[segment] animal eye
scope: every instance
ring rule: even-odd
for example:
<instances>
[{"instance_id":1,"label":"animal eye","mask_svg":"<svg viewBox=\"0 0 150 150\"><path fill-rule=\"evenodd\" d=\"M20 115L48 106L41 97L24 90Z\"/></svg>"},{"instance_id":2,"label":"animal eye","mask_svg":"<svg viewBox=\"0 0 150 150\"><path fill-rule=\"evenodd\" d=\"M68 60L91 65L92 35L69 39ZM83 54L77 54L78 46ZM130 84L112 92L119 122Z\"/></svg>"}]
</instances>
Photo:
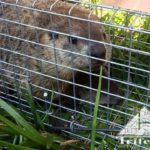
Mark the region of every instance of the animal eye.
<instances>
[{"instance_id":1,"label":"animal eye","mask_svg":"<svg viewBox=\"0 0 150 150\"><path fill-rule=\"evenodd\" d=\"M56 33L50 32L52 33L49 33L50 40L53 40L58 39L58 34Z\"/></svg>"},{"instance_id":2,"label":"animal eye","mask_svg":"<svg viewBox=\"0 0 150 150\"><path fill-rule=\"evenodd\" d=\"M77 44L78 39L74 37L68 37L68 39L69 43L73 44Z\"/></svg>"}]
</instances>

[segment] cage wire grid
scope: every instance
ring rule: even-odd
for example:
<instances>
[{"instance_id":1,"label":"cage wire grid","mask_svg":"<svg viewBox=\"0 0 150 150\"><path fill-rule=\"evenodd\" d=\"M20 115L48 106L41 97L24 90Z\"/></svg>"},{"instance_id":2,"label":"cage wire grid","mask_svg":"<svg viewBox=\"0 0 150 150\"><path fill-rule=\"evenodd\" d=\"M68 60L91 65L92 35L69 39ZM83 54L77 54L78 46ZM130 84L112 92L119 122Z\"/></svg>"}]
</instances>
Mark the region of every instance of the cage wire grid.
<instances>
[{"instance_id":1,"label":"cage wire grid","mask_svg":"<svg viewBox=\"0 0 150 150\"><path fill-rule=\"evenodd\" d=\"M150 14L142 12L95 4L79 1L69 1L71 6L67 14L58 13L52 10L59 1L60 0L56 0L53 4L49 6L49 10L35 8L36 0L32 1L32 5L20 5L18 0L14 3L10 3L9 0L6 1L0 0L0 24L6 27L3 31L1 27L0 37L8 42L8 45L4 47L0 45L1 57L0 70L0 87L4 90L0 90L0 98L5 100L16 106L25 113L26 113L32 121L33 116L27 103L26 96L23 92L27 91L23 83L28 84L33 88L41 89L43 97L32 96L37 104L37 110L43 117L46 113L50 118L44 122L46 126L51 129L61 130L65 133L74 137L90 142L91 138L91 128L93 115L94 101L93 95L96 94L97 88L92 86L93 81L93 77L99 78L99 74L92 71L91 65L85 70L73 67L73 61L71 61L69 66L59 63L58 64L57 52L63 53L64 52L71 56L71 60L76 56L89 59L89 64L91 64L91 60L97 60L105 63L106 73L102 75L102 81L107 81L102 84L101 94L105 99L105 105L99 103L99 110L97 120L97 133L99 136L97 139L97 144L101 143L100 140L108 138L117 139L116 136L119 131L125 127L126 123L138 113L143 106L149 108L150 92L150 28L148 23L146 24L147 19L150 24ZM109 48L112 47L112 59L99 58L73 51L74 43L77 40L82 40L87 42L90 48L90 42L94 42ZM68 33L60 31L54 28L49 29L38 26L37 20L35 19L37 13L45 14L49 16L49 20L52 25L53 21L53 16L66 17L67 19L69 29ZM107 36L109 37L111 42L107 41L99 41L91 38L91 23L97 25L104 26ZM27 45L32 45L39 53L39 49L50 48L54 50L54 61L50 61L50 57L46 59L29 53ZM82 21L87 23L87 27L88 37L78 36L72 32L72 20ZM55 39L57 35L72 38L70 45L70 51L64 48L58 47ZM78 5L85 7L89 10L89 13L85 19L78 16L72 16L71 14ZM44 44L40 42L39 32L44 32L53 33L52 35L51 44ZM72 75L72 80L63 79L59 77L59 68L69 69ZM76 82L76 72L88 75L89 80L88 84L84 84ZM32 18L32 24L24 21L20 14L22 10L28 11ZM52 88L47 88L43 81L46 79L56 80L57 91ZM51 76L45 73L45 65L54 65L55 67L56 76ZM72 94L63 93L59 90L63 83L71 85ZM16 19L9 18L4 12L9 7L15 11ZM31 29L35 34L34 40L30 40L30 36L25 38L25 28ZM40 66L40 70L35 70L30 68L29 60L37 61ZM72 107L64 106L61 100L62 95L66 99L72 100ZM77 86L80 92L88 91L89 95L88 99L85 97L83 98L77 95ZM54 119L63 122L64 126L58 127L50 123ZM32 82L32 75L37 74L40 85ZM99 21L92 20L91 16L94 12L99 17ZM15 36L10 32L13 32L11 27L15 25L18 32ZM139 148L149 149L141 145L132 144L131 149L134 149L134 145ZM58 96L58 103L55 103L52 97L53 94ZM24 49L18 51L17 47L21 43ZM17 42L17 46L7 46L13 42ZM23 61L22 65L16 62L17 59ZM115 88L111 87L111 84L116 84ZM106 84L106 88L103 90L103 84ZM112 104L112 100L116 101L116 103ZM9 56L11 57L11 61L9 63ZM10 82L12 79L14 86ZM4 54L8 56L2 56ZM116 149L118 148L116 144Z\"/></svg>"}]
</instances>

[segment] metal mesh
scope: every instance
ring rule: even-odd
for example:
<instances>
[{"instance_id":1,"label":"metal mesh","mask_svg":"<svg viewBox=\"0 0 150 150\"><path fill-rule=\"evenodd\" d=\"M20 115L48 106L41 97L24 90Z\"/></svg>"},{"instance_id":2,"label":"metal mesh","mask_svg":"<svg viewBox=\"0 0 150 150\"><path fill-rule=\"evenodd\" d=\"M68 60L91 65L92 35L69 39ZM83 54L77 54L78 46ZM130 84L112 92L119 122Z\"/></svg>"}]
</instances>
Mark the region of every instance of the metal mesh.
<instances>
[{"instance_id":1,"label":"metal mesh","mask_svg":"<svg viewBox=\"0 0 150 150\"><path fill-rule=\"evenodd\" d=\"M123 129L127 122L137 114L143 106L149 107L150 93L150 31L149 24L145 24L150 18L150 14L136 11L82 2L70 3L68 12L63 14L59 11L54 11L56 6L59 1L54 2L48 6L42 5L41 9L35 4L39 1L34 0L28 4L20 4L18 0L13 3L9 0L5 1L0 1L0 18L1 30L0 34L1 42L0 49L1 53L0 74L0 98L6 100L20 109L25 113L32 118L32 114L26 100L28 97L28 88L30 87L34 99L37 106L37 111L43 116L48 115L49 119L45 121L45 125L51 129L61 130L66 134L90 142L91 138L91 129L93 114L94 103L97 89L99 74L99 70L93 71L92 64L92 60L97 60L100 64L104 64L103 71L101 96L97 121L97 132L99 136L96 143L101 143L101 139L115 139L118 132ZM92 56L91 52L87 53L75 51L73 47L81 46L78 41L84 41L86 49L90 49L91 43L99 44L100 47L104 45L108 53L109 53L112 46L112 58L108 57L98 57ZM99 40L92 38L92 24L99 27L104 26L107 40ZM78 27L74 27L74 21L85 23L86 27L75 31L83 30L88 36L81 36L80 34L74 33L73 29ZM87 8L86 17L72 15L76 7ZM75 66L75 61L78 61L88 59L89 65L86 69ZM45 22L40 22L42 15L47 17L50 24L55 24L49 28ZM68 65L59 60L59 55L65 54L66 60L70 59ZM61 30L62 26L56 26L65 20L67 23L65 30ZM70 43L70 49L66 48L65 45L61 46L63 40ZM53 49L53 59L51 56L46 49ZM8 15L9 8L14 13L14 17ZM92 16L94 12L100 19L94 20ZM29 15L29 20L21 14ZM42 37L43 33L48 33L47 36ZM147 148L144 146L133 144L139 147ZM62 67L64 72L59 72ZM53 74L51 69L49 66L53 68ZM63 73L65 77L61 77ZM33 49L33 52L28 49ZM43 53L48 54L43 56ZM68 73L70 77L67 78ZM51 42L47 42L49 39ZM81 59L75 59L77 57Z\"/></svg>"}]
</instances>

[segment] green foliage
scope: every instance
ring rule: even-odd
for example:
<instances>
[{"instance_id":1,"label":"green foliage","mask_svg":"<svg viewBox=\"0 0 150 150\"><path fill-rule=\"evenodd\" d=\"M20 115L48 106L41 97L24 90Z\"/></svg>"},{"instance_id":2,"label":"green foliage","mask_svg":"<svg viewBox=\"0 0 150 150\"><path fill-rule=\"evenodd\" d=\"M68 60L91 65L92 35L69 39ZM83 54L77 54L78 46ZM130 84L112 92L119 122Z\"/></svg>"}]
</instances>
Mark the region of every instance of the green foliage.
<instances>
[{"instance_id":1,"label":"green foliage","mask_svg":"<svg viewBox=\"0 0 150 150\"><path fill-rule=\"evenodd\" d=\"M94 150L95 148L95 144L96 130L96 124L97 126L96 122L98 113L98 109L100 97L101 91L102 77L102 65L100 69L100 74L98 88L95 102L94 113L93 117L92 132L92 139L91 146L90 150Z\"/></svg>"},{"instance_id":2,"label":"green foliage","mask_svg":"<svg viewBox=\"0 0 150 150\"><path fill-rule=\"evenodd\" d=\"M48 133L43 133L39 131L38 131L30 124L15 110L3 100L0 100L0 107L8 113L10 118L12 118L10 119L7 119L7 118L0 115L1 128L0 129L0 134L5 136L0 136L0 148L5 147L9 149L10 150L39 150L37 149L47 150L51 149L52 150L57 150L61 149L61 150L65 149L65 150L69 149L75 150L81 148L77 145L79 144L74 144L74 143L78 142L74 140L70 141L66 141L63 139L54 134ZM13 120L11 120L11 119L13 118ZM6 141L7 138L7 143ZM0 110L1 112L1 108Z\"/></svg>"},{"instance_id":3,"label":"green foliage","mask_svg":"<svg viewBox=\"0 0 150 150\"><path fill-rule=\"evenodd\" d=\"M25 84L26 88L24 88L28 91L26 92L27 94L25 98L27 101L31 109L31 111L33 114L34 119L36 128L39 129L39 128L43 128L43 125L40 119L39 115L36 110L36 108L32 95L32 90L30 84L27 82L25 82Z\"/></svg>"}]
</instances>

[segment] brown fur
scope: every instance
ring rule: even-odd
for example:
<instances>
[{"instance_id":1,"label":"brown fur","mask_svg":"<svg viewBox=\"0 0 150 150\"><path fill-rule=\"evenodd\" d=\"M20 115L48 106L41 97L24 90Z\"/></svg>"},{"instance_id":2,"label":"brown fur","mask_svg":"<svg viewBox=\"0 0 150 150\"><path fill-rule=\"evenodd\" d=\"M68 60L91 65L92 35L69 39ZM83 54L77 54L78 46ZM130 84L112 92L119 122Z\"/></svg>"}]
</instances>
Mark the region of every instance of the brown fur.
<instances>
[{"instance_id":1,"label":"brown fur","mask_svg":"<svg viewBox=\"0 0 150 150\"><path fill-rule=\"evenodd\" d=\"M90 28L90 39L98 41L108 42L108 39L106 35L103 27L98 24L88 22L75 19L69 19L63 16L51 15L47 13L36 11L29 10L25 8L21 8L13 6L3 5L3 8L1 16L2 18L18 22L29 25L29 26L25 26L8 22L2 21L0 28L0 32L8 35L27 40L34 42L32 43L26 42L21 40L7 37L3 36L0 42L0 47L5 49L9 49L10 51L1 50L1 60L4 62L8 62L2 64L2 68L6 68L1 77L2 81L3 80L14 85L14 77L16 78L19 84L23 81L27 81L30 76L30 82L34 85L63 93L64 93L69 85L64 82L59 82L59 88L58 85L58 80L50 77L62 79L67 81L71 81L72 77L72 70L68 68L56 66L55 63L69 67L84 70L88 70L89 66L89 59L84 56L77 55L62 51L54 50L53 46L60 49L65 49L79 54L88 55L93 54L98 58L105 58L105 55L109 60L111 56L107 56L106 50L110 49L102 44L90 42L90 49L87 41L79 39L78 40L77 44L73 44L71 45L68 41L68 37L60 34L58 35L58 39L51 39L50 35L55 35L50 32L46 31L46 29L61 32L66 34L70 34L78 36L85 38L89 38L88 32ZM52 7L51 11L53 12L91 20L98 21L98 18L94 15L92 15L88 18L90 11L82 8L82 7L77 5L71 10L69 15L69 11L74 5L65 2L59 1ZM23 0L19 0L17 4L22 6L31 7L39 10L50 11L51 6L57 1L53 0L29 0L27 1ZM33 88L33 95L37 97L43 97L43 90L39 88ZM95 64L103 64L101 61L91 60L91 66L93 69ZM5 2L11 3L15 4L17 0L5 0ZM13 64L20 67L13 67L8 64L7 63ZM31 26L36 26L45 30L37 29ZM35 44L35 42L46 45L48 46L45 46ZM44 76L39 75L44 73ZM75 75L78 72L74 72ZM14 74L14 72L18 74ZM27 70L23 69L26 68Z\"/></svg>"}]
</instances>

